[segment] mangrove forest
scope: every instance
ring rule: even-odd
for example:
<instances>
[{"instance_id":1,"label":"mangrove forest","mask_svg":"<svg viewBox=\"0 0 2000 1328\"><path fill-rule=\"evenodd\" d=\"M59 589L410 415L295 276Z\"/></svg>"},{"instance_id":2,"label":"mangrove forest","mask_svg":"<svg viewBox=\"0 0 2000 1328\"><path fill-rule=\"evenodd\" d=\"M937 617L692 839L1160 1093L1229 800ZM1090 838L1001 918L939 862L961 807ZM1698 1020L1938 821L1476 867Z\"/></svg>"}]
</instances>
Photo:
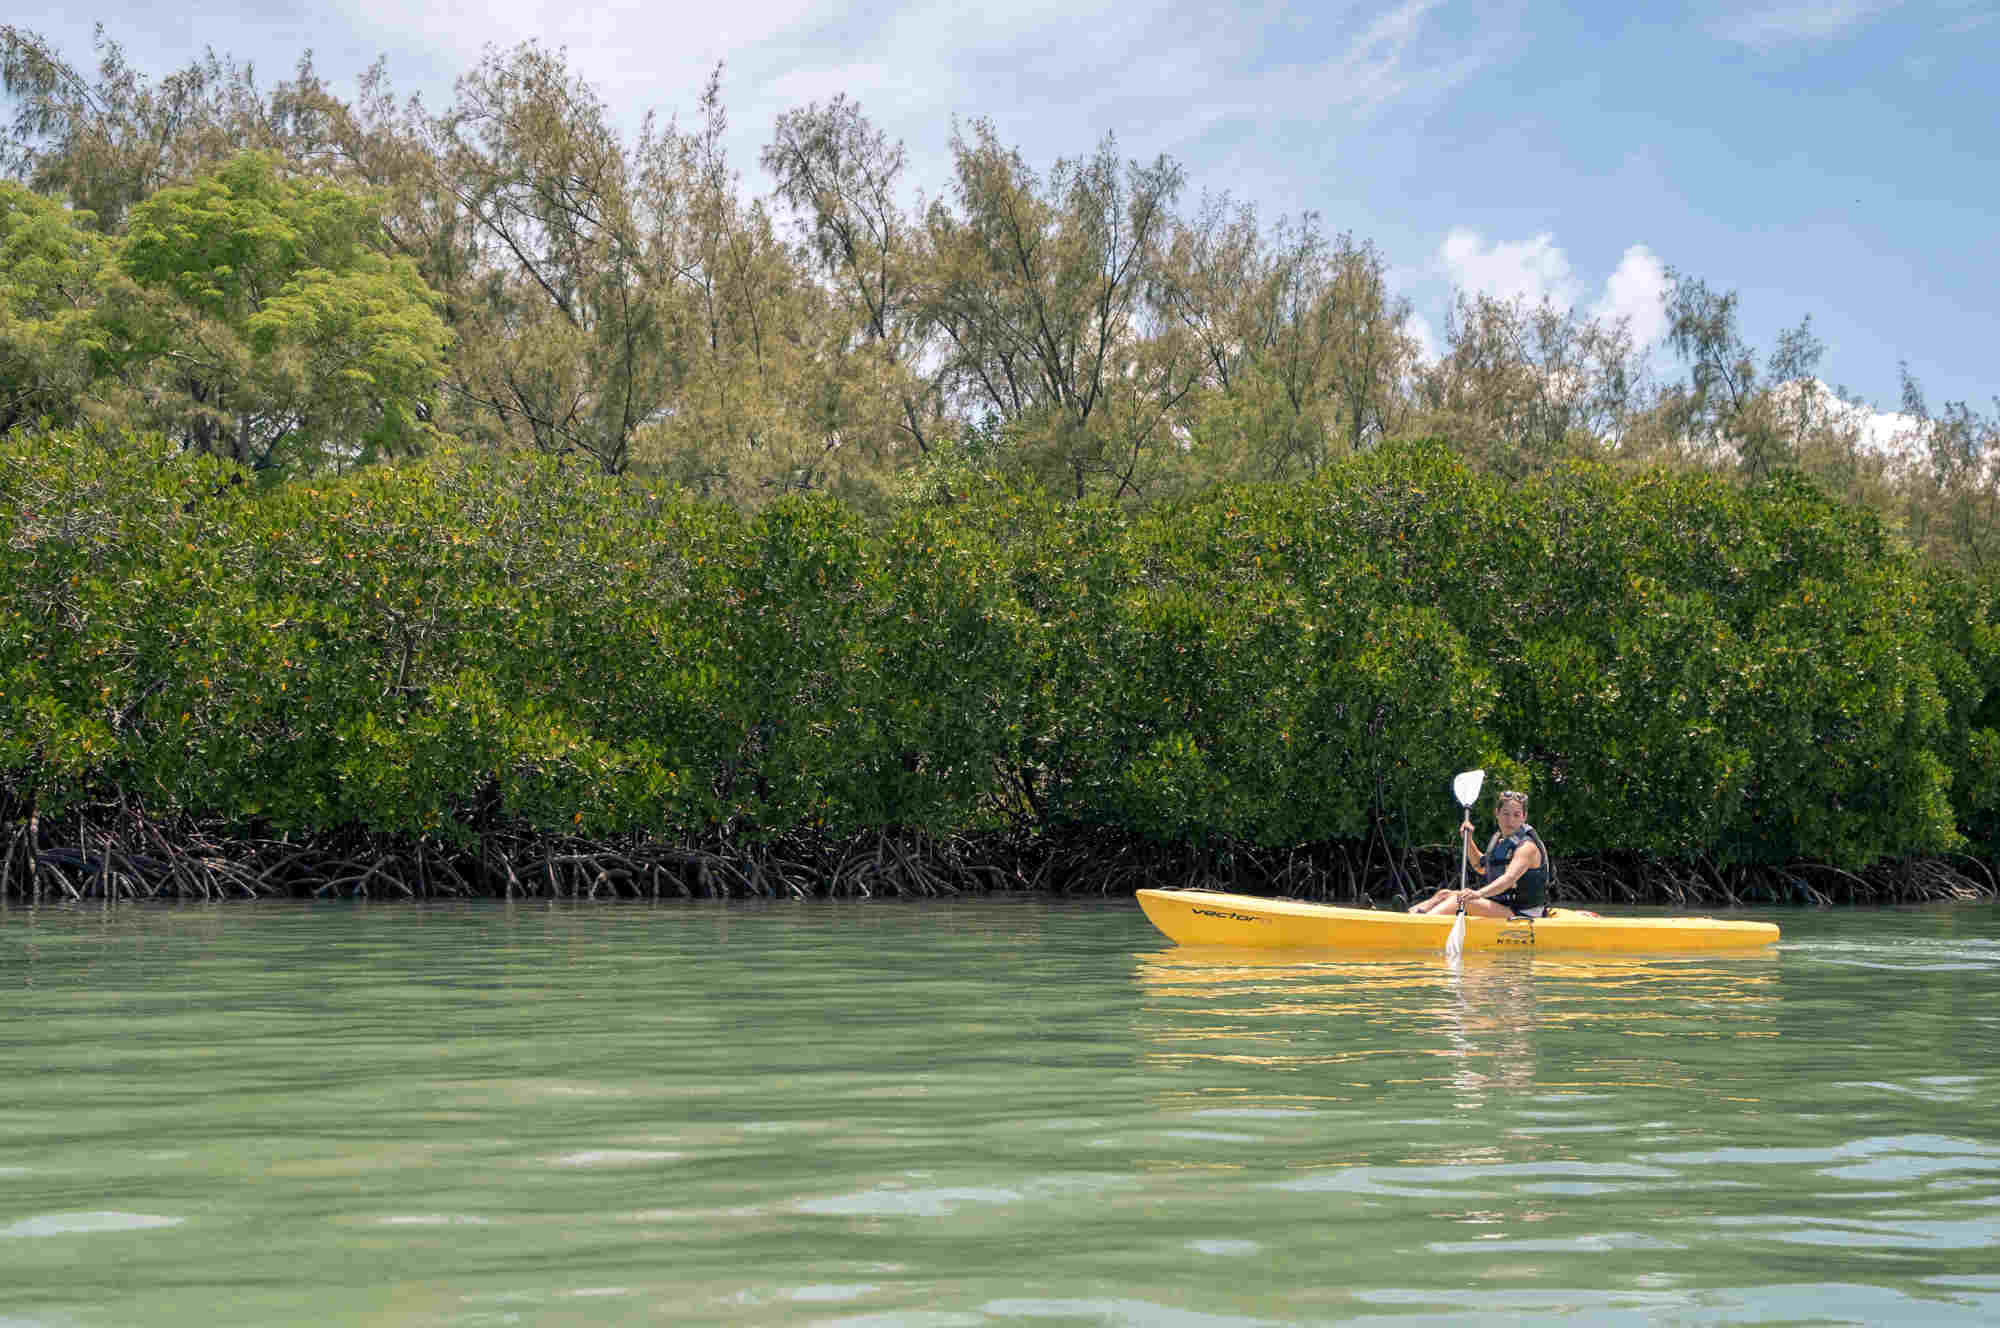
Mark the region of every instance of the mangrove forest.
<instances>
[{"instance_id":1,"label":"mangrove forest","mask_svg":"<svg viewBox=\"0 0 2000 1328\"><path fill-rule=\"evenodd\" d=\"M898 146L843 97L780 115L760 157L761 195L728 159L719 71L686 121L649 118L634 139L556 51L489 51L443 108L396 96L380 65L344 100L305 61L276 86L215 55L155 83L102 36L91 72L27 30L0 24L0 83L9 102L0 178L0 895L45 900L313 895L808 896L1193 883L1394 905L1456 871L1452 772L1480 765L1494 788L1522 788L1557 861L1556 899L1716 905L1903 900L1992 893L2000 854L2000 413L1929 403L1907 369L1895 446L1868 442L1862 404L1823 387L1810 316L1766 352L1744 343L1733 293L1671 273L1666 382L1622 321L1462 294L1437 356L1422 354L1373 244L1190 188L1177 162L1122 160L1114 138L1038 170L979 119L953 128L949 195L911 204Z\"/></svg>"},{"instance_id":2,"label":"mangrove forest","mask_svg":"<svg viewBox=\"0 0 2000 1328\"><path fill-rule=\"evenodd\" d=\"M1389 444L1289 484L1227 486L1138 512L990 482L873 519L826 495L790 495L752 512L563 461L458 450L260 492L229 464L157 437L50 431L13 433L0 455L0 680L8 700L0 772L8 831L0 869L13 892L206 895L276 891L810 894L1042 886L1114 890L1153 880L1220 880L1337 898L1405 896L1445 870L1456 816L1445 786L1459 765L1528 791L1570 897L1616 897L1639 886L1689 900L1862 898L1961 891L1987 884L2000 807L1999 661L1990 594L1902 549L1877 519L1788 474L1752 486L1697 473L1572 463L1505 485L1484 480L1441 443Z\"/></svg>"}]
</instances>

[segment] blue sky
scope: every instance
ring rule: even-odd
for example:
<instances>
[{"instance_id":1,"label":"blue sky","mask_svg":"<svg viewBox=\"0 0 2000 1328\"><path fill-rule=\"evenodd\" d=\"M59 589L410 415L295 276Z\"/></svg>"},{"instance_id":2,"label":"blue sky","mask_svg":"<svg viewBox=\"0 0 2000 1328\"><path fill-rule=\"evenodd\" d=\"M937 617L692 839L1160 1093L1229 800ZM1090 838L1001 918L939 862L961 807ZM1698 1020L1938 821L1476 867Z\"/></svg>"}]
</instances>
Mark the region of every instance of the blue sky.
<instances>
[{"instance_id":1,"label":"blue sky","mask_svg":"<svg viewBox=\"0 0 2000 1328\"><path fill-rule=\"evenodd\" d=\"M1375 242L1432 337L1441 331L1454 287L1539 297L1630 317L1641 336L1657 334L1660 272L1669 265L1741 296L1743 331L1761 351L1808 313L1826 347L1821 377L1893 410L1899 361L1908 361L1934 410L1957 398L1989 411L2000 388L2000 146L2000 0L1782 0L1650 6L1395 0L1313 6L1141 0L1039 0L980 8L930 0L736 0L605 5L517 0L328 1L303 14L290 0L201 0L193 7L106 0L92 8L33 7L10 20L51 37L75 64L91 63L91 25L100 20L139 68L162 74L211 46L279 80L309 46L322 75L349 94L361 69L383 56L395 86L440 106L486 43L558 45L633 131L646 110L689 118L705 72L722 60L733 153L749 189L768 187L755 160L778 112L844 91L909 150L912 196L946 192L953 120L985 115L1037 167L1087 152L1109 131L1127 156L1173 155L1187 169L1189 203L1213 190L1255 203L1267 219L1314 210L1327 228Z\"/></svg>"}]
</instances>

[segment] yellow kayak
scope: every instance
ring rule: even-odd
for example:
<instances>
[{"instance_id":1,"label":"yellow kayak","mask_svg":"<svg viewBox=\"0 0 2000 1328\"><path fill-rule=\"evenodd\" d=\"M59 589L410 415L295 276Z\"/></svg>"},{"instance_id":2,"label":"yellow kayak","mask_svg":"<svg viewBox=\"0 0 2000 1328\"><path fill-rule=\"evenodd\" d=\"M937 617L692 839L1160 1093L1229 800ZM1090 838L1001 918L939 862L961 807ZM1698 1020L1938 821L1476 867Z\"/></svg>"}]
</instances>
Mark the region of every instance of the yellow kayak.
<instances>
[{"instance_id":1,"label":"yellow kayak","mask_svg":"<svg viewBox=\"0 0 2000 1328\"><path fill-rule=\"evenodd\" d=\"M1208 891L1141 889L1136 895L1148 919L1169 938L1182 945L1382 952L1444 949L1455 915L1414 915L1399 911L1360 909ZM1770 923L1700 917L1624 918L1595 916L1563 908L1542 919L1497 919L1466 917L1464 950L1617 953L1704 952L1759 949L1777 943L1780 928Z\"/></svg>"}]
</instances>

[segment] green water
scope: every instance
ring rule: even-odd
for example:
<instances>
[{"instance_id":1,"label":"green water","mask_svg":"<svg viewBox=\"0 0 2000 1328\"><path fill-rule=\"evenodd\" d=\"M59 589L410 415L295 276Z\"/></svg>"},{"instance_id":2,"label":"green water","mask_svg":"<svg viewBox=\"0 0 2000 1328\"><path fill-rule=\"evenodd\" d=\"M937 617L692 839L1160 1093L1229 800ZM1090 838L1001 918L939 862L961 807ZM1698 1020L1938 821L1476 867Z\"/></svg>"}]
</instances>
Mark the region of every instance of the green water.
<instances>
[{"instance_id":1,"label":"green water","mask_svg":"<svg viewBox=\"0 0 2000 1328\"><path fill-rule=\"evenodd\" d=\"M2000 1321L2000 909L1778 914L1787 941L1769 957L1585 963L1528 955L1380 963L1207 959L1166 945L1130 903L1000 899L775 906L304 905L0 910L0 1325L521 1324L1176 1325L1514 1320L1566 1312L1588 1323Z\"/></svg>"}]
</instances>

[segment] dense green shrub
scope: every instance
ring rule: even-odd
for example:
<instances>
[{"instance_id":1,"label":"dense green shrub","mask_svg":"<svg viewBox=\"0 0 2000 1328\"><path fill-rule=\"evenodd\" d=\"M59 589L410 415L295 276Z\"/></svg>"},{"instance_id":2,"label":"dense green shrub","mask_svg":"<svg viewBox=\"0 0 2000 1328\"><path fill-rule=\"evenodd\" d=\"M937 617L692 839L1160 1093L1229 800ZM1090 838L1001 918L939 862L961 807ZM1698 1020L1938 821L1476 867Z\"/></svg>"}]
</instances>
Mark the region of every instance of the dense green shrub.
<instances>
[{"instance_id":1,"label":"dense green shrub","mask_svg":"<svg viewBox=\"0 0 2000 1328\"><path fill-rule=\"evenodd\" d=\"M787 496L752 516L561 463L450 454L260 493L222 466L148 439L57 431L11 434L0 451L0 794L13 815L113 797L279 835L357 828L468 843L489 829L674 836L1104 828L1178 845L1448 841L1450 774L1476 764L1534 793L1535 820L1563 854L1624 853L1749 865L1810 858L1848 867L1960 847L1991 855L2000 832L2000 635L1992 595L1899 552L1875 521L1790 478L1747 490L1685 473L1630 478L1581 466L1510 486L1479 482L1440 445L1388 447L1295 485L1222 489L1142 513L1004 489L869 520L827 498Z\"/></svg>"}]
</instances>

